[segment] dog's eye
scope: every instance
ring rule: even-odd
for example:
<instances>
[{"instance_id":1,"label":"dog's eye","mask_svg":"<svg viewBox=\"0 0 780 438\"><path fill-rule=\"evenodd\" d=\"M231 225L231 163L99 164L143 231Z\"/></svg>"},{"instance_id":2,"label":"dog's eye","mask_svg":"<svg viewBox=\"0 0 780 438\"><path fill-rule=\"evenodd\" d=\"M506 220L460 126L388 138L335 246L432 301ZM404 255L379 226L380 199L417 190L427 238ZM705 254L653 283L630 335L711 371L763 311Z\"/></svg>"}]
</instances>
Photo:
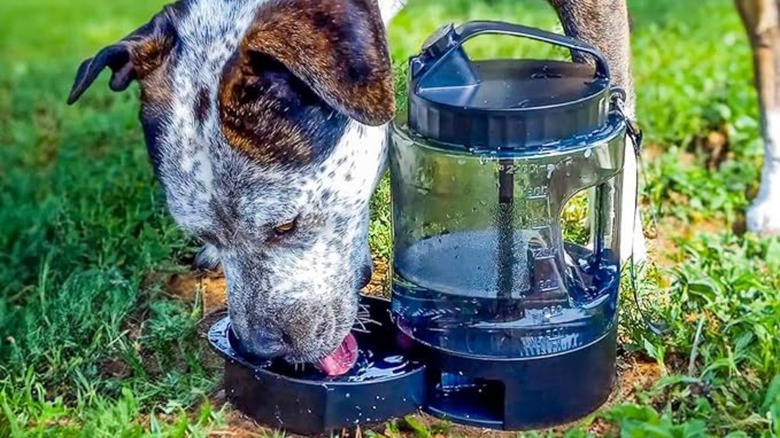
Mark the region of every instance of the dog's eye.
<instances>
[{"instance_id":1,"label":"dog's eye","mask_svg":"<svg viewBox=\"0 0 780 438\"><path fill-rule=\"evenodd\" d=\"M296 230L297 226L297 217L295 220L279 225L274 228L274 232L276 236L280 236L291 233Z\"/></svg>"}]
</instances>

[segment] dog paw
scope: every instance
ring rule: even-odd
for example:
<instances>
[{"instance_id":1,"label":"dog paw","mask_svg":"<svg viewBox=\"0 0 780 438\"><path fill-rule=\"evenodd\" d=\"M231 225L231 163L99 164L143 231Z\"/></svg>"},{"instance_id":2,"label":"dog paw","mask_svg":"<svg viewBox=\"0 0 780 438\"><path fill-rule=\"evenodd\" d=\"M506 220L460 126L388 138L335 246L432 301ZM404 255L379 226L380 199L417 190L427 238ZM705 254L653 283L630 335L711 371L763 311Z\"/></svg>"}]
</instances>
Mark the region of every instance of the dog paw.
<instances>
[{"instance_id":1,"label":"dog paw","mask_svg":"<svg viewBox=\"0 0 780 438\"><path fill-rule=\"evenodd\" d=\"M198 252L195 256L194 265L198 270L217 272L221 271L221 263L218 250L212 245L206 243Z\"/></svg>"},{"instance_id":2,"label":"dog paw","mask_svg":"<svg viewBox=\"0 0 780 438\"><path fill-rule=\"evenodd\" d=\"M748 209L746 218L747 224L748 231L761 235L776 235L780 234L780 199L772 199L765 198L755 200L752 206Z\"/></svg>"}]
</instances>

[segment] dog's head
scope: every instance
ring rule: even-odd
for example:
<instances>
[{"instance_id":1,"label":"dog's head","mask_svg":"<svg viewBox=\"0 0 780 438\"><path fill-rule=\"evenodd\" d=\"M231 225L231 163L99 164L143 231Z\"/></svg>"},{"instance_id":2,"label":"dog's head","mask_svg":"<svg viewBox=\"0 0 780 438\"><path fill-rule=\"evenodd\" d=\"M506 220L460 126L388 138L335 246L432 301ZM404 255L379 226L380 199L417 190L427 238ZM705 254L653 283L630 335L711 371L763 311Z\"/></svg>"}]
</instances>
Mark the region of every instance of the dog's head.
<instances>
[{"instance_id":1,"label":"dog's head","mask_svg":"<svg viewBox=\"0 0 780 438\"><path fill-rule=\"evenodd\" d=\"M182 0L167 7L144 26L116 44L104 48L80 67L69 102L74 103L106 67L112 69L111 88L121 92L137 79L141 90L141 119L153 167L163 187L170 212L182 228L216 247L227 277L230 315L236 335L249 352L262 356L281 356L297 363L323 359L344 341L356 318L358 291L366 284L371 268L368 241L368 203L385 161L385 125L394 114L393 80L382 14L376 0Z\"/></svg>"}]
</instances>

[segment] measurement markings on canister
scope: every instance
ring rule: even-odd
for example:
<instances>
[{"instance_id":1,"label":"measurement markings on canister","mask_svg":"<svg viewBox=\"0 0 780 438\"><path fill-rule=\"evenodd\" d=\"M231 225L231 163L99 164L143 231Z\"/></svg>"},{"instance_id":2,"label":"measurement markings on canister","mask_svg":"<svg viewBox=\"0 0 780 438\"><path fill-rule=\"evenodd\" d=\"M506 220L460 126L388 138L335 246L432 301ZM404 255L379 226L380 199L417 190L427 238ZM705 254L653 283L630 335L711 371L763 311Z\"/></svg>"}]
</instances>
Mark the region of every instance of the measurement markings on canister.
<instances>
[{"instance_id":1,"label":"measurement markings on canister","mask_svg":"<svg viewBox=\"0 0 780 438\"><path fill-rule=\"evenodd\" d=\"M545 293L556 292L560 290L560 286L557 279L544 279L539 281L539 291Z\"/></svg>"}]
</instances>

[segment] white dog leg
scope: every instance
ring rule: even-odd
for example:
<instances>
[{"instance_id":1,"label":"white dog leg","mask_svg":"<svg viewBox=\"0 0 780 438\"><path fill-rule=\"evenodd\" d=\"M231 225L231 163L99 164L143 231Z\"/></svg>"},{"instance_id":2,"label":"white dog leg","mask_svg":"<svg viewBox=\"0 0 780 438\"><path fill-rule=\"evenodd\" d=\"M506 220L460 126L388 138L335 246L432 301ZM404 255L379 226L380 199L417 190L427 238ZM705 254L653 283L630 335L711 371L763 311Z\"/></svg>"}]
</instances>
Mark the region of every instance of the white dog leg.
<instances>
[{"instance_id":1,"label":"white dog leg","mask_svg":"<svg viewBox=\"0 0 780 438\"><path fill-rule=\"evenodd\" d=\"M761 234L773 234L780 233L780 111L772 111L767 114L765 122L765 155L759 194L747 212L747 226L750 231Z\"/></svg>"}]
</instances>

